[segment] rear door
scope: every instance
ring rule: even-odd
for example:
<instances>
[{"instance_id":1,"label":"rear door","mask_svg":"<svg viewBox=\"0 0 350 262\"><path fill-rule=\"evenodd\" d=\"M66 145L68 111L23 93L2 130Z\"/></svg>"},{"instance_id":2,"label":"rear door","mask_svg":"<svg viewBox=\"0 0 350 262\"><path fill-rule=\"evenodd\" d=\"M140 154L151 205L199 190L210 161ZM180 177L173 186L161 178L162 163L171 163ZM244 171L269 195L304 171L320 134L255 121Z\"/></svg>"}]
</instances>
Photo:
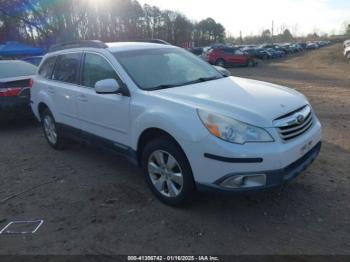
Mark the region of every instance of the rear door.
<instances>
[{"instance_id":1,"label":"rear door","mask_svg":"<svg viewBox=\"0 0 350 262\"><path fill-rule=\"evenodd\" d=\"M79 89L77 96L77 102L80 122L82 130L101 138L103 138L115 143L126 145L128 144L129 132L129 109L130 97L119 94L97 94L94 88L97 81L108 79L115 79L122 86L122 82L109 60L100 54L91 52L86 52L84 55L84 59L81 76L81 86Z\"/></svg>"},{"instance_id":2,"label":"rear door","mask_svg":"<svg viewBox=\"0 0 350 262\"><path fill-rule=\"evenodd\" d=\"M235 64L234 51L234 49L230 48L224 48L222 51L224 55L224 58L225 62L229 63L230 64Z\"/></svg>"},{"instance_id":3,"label":"rear door","mask_svg":"<svg viewBox=\"0 0 350 262\"><path fill-rule=\"evenodd\" d=\"M241 65L245 65L247 61L247 59L243 52L241 50L237 49L235 50L234 51L233 58L235 62L235 64Z\"/></svg>"},{"instance_id":4,"label":"rear door","mask_svg":"<svg viewBox=\"0 0 350 262\"><path fill-rule=\"evenodd\" d=\"M80 64L82 55L82 52L73 52L75 53L70 53L58 55L57 59L52 76L52 80L48 82L47 86L48 92L53 99L55 106L57 116L55 116L57 122L67 125L72 127L79 128L79 124L78 113L77 109L76 98L80 68Z\"/></svg>"}]
</instances>

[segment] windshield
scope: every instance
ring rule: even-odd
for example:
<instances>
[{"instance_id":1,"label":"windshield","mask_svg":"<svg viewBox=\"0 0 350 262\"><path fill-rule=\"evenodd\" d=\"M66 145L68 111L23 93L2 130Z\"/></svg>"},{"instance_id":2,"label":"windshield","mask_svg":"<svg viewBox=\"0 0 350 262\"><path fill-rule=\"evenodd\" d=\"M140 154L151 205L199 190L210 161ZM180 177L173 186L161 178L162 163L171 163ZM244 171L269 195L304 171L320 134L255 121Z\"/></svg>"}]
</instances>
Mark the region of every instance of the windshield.
<instances>
[{"instance_id":1,"label":"windshield","mask_svg":"<svg viewBox=\"0 0 350 262\"><path fill-rule=\"evenodd\" d=\"M19 61L11 61L7 60L5 61L0 61L0 78L7 78L25 76L33 75L36 73L36 69L38 69L33 65L25 62Z\"/></svg>"},{"instance_id":2,"label":"windshield","mask_svg":"<svg viewBox=\"0 0 350 262\"><path fill-rule=\"evenodd\" d=\"M161 48L157 49L136 50L117 52L114 55L133 80L141 89L148 90L154 90L163 88L167 88L216 79L223 77L216 69L199 58L184 50L177 48Z\"/></svg>"}]
</instances>

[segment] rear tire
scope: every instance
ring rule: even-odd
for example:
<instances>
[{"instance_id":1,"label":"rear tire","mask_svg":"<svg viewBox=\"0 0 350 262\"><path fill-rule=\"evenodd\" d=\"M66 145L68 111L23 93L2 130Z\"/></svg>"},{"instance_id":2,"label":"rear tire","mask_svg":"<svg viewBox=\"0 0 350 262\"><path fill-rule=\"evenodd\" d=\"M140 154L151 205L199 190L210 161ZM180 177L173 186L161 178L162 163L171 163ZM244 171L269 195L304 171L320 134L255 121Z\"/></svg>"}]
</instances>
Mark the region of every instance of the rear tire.
<instances>
[{"instance_id":1,"label":"rear tire","mask_svg":"<svg viewBox=\"0 0 350 262\"><path fill-rule=\"evenodd\" d=\"M347 52L346 57L348 59L350 59L350 52Z\"/></svg>"},{"instance_id":2,"label":"rear tire","mask_svg":"<svg viewBox=\"0 0 350 262\"><path fill-rule=\"evenodd\" d=\"M47 107L46 109L44 109L40 116L41 116L41 122L44 134L46 139L50 146L57 150L64 149L66 145L66 141L64 137L62 135L56 124L55 120L51 112Z\"/></svg>"},{"instance_id":3,"label":"rear tire","mask_svg":"<svg viewBox=\"0 0 350 262\"><path fill-rule=\"evenodd\" d=\"M218 59L215 63L215 65L220 66L224 68L226 67L226 63L225 60L221 59Z\"/></svg>"},{"instance_id":4,"label":"rear tire","mask_svg":"<svg viewBox=\"0 0 350 262\"><path fill-rule=\"evenodd\" d=\"M190 165L184 153L177 143L166 137L163 137L149 142L145 147L142 153L142 166L145 178L152 191L160 201L166 204L174 206L181 206L189 202L193 194L195 187L195 185Z\"/></svg>"},{"instance_id":5,"label":"rear tire","mask_svg":"<svg viewBox=\"0 0 350 262\"><path fill-rule=\"evenodd\" d=\"M249 59L247 63L247 67L254 67L255 65L254 61L250 59Z\"/></svg>"}]
</instances>

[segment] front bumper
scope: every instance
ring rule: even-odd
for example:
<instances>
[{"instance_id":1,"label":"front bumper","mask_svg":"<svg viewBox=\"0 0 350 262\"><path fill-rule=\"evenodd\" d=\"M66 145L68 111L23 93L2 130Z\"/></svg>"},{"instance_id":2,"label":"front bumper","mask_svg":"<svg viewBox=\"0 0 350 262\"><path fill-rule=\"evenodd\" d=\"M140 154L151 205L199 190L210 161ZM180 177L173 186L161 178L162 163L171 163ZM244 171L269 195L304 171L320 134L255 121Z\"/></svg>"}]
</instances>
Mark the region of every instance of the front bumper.
<instances>
[{"instance_id":1,"label":"front bumper","mask_svg":"<svg viewBox=\"0 0 350 262\"><path fill-rule=\"evenodd\" d=\"M243 145L229 143L213 136L209 134L207 137L197 142L179 141L191 165L193 176L198 188L208 187L219 188L229 185L226 184L218 186L220 182L230 176L242 174L251 175L256 175L265 174L266 178L262 179L258 178L251 183L247 183L247 188L236 188L231 190L235 191L244 190L248 191L260 186L268 187L280 184L288 178L291 179L297 175L280 175L291 166L310 152L313 148L317 148L322 136L321 125L316 116L312 127L305 133L296 139L286 142L281 139L276 128L267 128L268 132L274 137L275 142L259 143L247 143Z\"/></svg>"},{"instance_id":2,"label":"front bumper","mask_svg":"<svg viewBox=\"0 0 350 262\"><path fill-rule=\"evenodd\" d=\"M251 174L249 173L233 173L225 176L219 179L212 184L207 184L197 183L196 185L198 190L201 191L211 192L215 191L222 192L246 192L259 191L264 190L275 187L280 186L286 182L291 180L296 177L306 169L315 160L319 153L321 149L321 142L318 142L312 149L299 159L294 162L288 166L282 169L277 170L261 171L255 172ZM238 188L230 188L222 187L221 183L231 177L255 175L256 174L264 174L266 177L266 185L258 187Z\"/></svg>"}]
</instances>

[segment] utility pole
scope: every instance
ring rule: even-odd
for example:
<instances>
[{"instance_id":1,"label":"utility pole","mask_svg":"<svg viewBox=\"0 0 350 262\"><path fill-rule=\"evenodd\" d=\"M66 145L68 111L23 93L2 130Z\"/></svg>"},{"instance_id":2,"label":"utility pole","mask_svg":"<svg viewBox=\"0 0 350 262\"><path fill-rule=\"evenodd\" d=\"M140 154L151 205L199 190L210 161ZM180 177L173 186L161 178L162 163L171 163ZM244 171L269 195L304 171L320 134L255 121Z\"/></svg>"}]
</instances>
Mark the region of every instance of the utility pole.
<instances>
[{"instance_id":1,"label":"utility pole","mask_svg":"<svg viewBox=\"0 0 350 262\"><path fill-rule=\"evenodd\" d=\"M272 20L271 34L271 37L273 43L274 31L274 21Z\"/></svg>"},{"instance_id":2,"label":"utility pole","mask_svg":"<svg viewBox=\"0 0 350 262\"><path fill-rule=\"evenodd\" d=\"M240 31L240 44L243 44L242 31Z\"/></svg>"}]
</instances>

